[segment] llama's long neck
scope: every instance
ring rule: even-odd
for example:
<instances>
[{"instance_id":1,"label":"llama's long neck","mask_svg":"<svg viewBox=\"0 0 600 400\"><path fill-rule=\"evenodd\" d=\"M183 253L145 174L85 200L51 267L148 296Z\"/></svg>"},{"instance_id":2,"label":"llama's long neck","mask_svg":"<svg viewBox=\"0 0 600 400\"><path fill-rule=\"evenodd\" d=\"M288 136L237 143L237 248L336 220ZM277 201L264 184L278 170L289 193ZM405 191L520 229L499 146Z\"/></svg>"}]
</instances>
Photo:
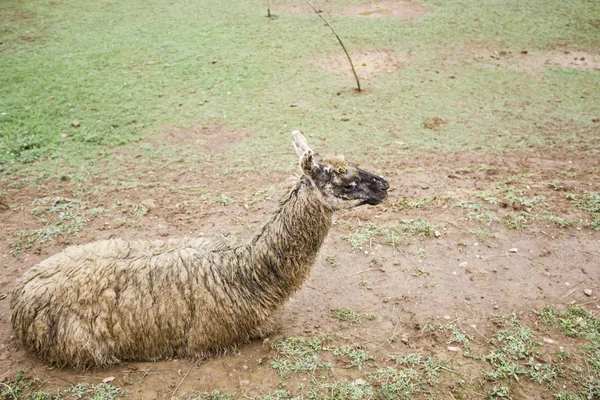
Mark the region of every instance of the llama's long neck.
<instances>
[{"instance_id":1,"label":"llama's long neck","mask_svg":"<svg viewBox=\"0 0 600 400\"><path fill-rule=\"evenodd\" d=\"M280 305L300 287L307 277L311 270L321 246L332 224L332 211L324 206L318 196L317 190L306 177L302 177L298 183L282 201L280 207L250 241L247 248L250 252L253 263L253 278L260 287L262 300L275 306Z\"/></svg>"}]
</instances>

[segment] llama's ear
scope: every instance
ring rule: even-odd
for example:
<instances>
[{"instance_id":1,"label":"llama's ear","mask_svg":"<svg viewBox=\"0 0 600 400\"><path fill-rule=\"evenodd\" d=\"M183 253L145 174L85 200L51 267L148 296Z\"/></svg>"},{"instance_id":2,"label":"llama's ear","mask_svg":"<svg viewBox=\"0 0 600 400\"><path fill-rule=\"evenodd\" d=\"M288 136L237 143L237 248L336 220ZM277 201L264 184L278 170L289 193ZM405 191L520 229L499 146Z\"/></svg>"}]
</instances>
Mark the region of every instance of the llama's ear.
<instances>
[{"instance_id":1,"label":"llama's ear","mask_svg":"<svg viewBox=\"0 0 600 400\"><path fill-rule=\"evenodd\" d=\"M300 166L303 171L306 175L311 176L312 171L315 165L313 158L313 153L310 149L304 153L300 158Z\"/></svg>"},{"instance_id":2,"label":"llama's ear","mask_svg":"<svg viewBox=\"0 0 600 400\"><path fill-rule=\"evenodd\" d=\"M292 142L296 151L298 155L298 156L302 157L306 152L312 152L312 150L308 144L307 140L306 139L302 134L301 132L296 130L292 132Z\"/></svg>"}]
</instances>

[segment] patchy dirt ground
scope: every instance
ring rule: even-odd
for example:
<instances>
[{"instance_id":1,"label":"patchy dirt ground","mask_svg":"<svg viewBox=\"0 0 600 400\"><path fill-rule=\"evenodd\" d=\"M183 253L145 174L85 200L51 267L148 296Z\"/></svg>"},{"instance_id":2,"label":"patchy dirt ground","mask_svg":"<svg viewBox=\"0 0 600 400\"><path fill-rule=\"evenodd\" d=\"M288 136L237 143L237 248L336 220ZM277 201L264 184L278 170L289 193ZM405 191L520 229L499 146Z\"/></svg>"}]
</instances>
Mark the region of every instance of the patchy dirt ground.
<instances>
[{"instance_id":1,"label":"patchy dirt ground","mask_svg":"<svg viewBox=\"0 0 600 400\"><path fill-rule=\"evenodd\" d=\"M356 16L368 18L378 18L393 17L407 20L417 18L428 12L429 8L416 2L406 1L388 1L374 2L366 4L354 4L345 8L342 13L345 15Z\"/></svg>"},{"instance_id":2,"label":"patchy dirt ground","mask_svg":"<svg viewBox=\"0 0 600 400\"><path fill-rule=\"evenodd\" d=\"M380 50L378 51L354 51L351 56L354 66L359 78L367 78L375 74L384 73L391 73L402 67L402 64L406 62L405 58L391 51ZM354 76L345 54L342 53L323 60L317 61L318 65L327 70L350 77Z\"/></svg>"},{"instance_id":3,"label":"patchy dirt ground","mask_svg":"<svg viewBox=\"0 0 600 400\"><path fill-rule=\"evenodd\" d=\"M387 165L364 165L364 169L380 171L391 183L390 197L383 205L339 213L310 278L281 311L281 335L307 337L340 334L345 342L362 345L377 361L385 362L390 353L427 352L444 357L460 368L461 380L473 382L481 371L459 352L448 350L443 335L422 330L425 323L454 323L485 346L494 328L490 316L515 312L524 321L536 324L532 311L551 304L561 307L573 301L597 312L600 308L600 282L599 278L600 234L586 227L590 216L567 199L567 193L599 192L600 159L594 157L542 154L489 155L465 152L446 156L402 157ZM21 187L16 181L6 189L1 211L0 240L0 371L3 379L23 369L40 380L40 389L51 391L79 382L101 383L104 378L115 377L113 383L128 391L130 398L161 399L214 388L240 397L264 395L278 388L279 376L270 363L277 354L271 346L276 337L246 345L237 354L220 357L198 364L184 359L152 363L126 363L110 369L85 371L55 370L24 351L10 329L10 293L16 279L29 267L70 245L115 237L150 239L181 236L216 235L247 237L276 206L289 174L255 171L229 173L235 166L225 153L229 146L249 134L216 128L198 127L187 131L171 129L148 142L115 150L114 154L90 164L92 180L68 174ZM70 225L77 235L57 234L42 244L27 234L51 225L58 218L44 198L74 199L71 211L86 218L79 226ZM390 242L389 237L369 233L373 223L385 230L408 221L426 222L426 229L408 230ZM524 380L515 385L519 398L552 399L552 393ZM331 317L331 309L347 308L371 317L360 324L345 324ZM452 374L435 392L441 398L470 398L455 385ZM356 379L361 373L338 365L331 370L332 377ZM577 346L578 340L560 336L546 346ZM310 381L310 376L288 380L287 389L294 390ZM290 145L290 163L297 159Z\"/></svg>"},{"instance_id":4,"label":"patchy dirt ground","mask_svg":"<svg viewBox=\"0 0 600 400\"><path fill-rule=\"evenodd\" d=\"M582 70L600 70L600 55L596 49L580 50L579 51L568 49L546 51L533 49L528 49L524 48L519 50L508 49L497 43L493 43L477 41L466 41L462 50L441 57L449 62L458 63L465 62L465 55L470 54L475 62L481 63L493 67L501 68L530 73L536 73L545 69L561 67L566 68L572 68ZM460 53L460 57L456 56Z\"/></svg>"},{"instance_id":5,"label":"patchy dirt ground","mask_svg":"<svg viewBox=\"0 0 600 400\"><path fill-rule=\"evenodd\" d=\"M320 12L345 15L372 19L375 18L400 18L406 20L417 18L428 12L429 8L416 2L406 1L401 0L399 1L385 1L373 2L365 4L351 4L339 9L328 3L321 4L317 3L315 5ZM275 3L272 9L276 11L298 13L314 13L314 11L306 2L300 1L293 1L289 2Z\"/></svg>"}]
</instances>

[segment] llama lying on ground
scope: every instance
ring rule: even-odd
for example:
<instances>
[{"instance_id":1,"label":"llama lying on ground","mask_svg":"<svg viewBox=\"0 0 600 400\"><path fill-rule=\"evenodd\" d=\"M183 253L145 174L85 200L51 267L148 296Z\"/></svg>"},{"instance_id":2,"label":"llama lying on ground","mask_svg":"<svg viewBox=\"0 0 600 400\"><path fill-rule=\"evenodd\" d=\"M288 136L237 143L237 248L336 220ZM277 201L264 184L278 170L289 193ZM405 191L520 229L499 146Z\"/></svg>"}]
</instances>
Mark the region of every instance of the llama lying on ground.
<instances>
[{"instance_id":1,"label":"llama lying on ground","mask_svg":"<svg viewBox=\"0 0 600 400\"><path fill-rule=\"evenodd\" d=\"M357 168L336 157L321 158L311 150L301 132L294 131L293 144L300 157L302 175L274 213L250 240L240 245L232 246L218 240L186 238L163 241L138 241L110 240L70 247L29 269L14 288L11 305L13 328L27 349L53 364L83 368L95 366L105 366L127 360L147 361L180 357L204 358L270 332L274 326L272 315L305 281L332 223L332 212L366 204L377 205L387 197L388 183L380 177Z\"/></svg>"}]
</instances>

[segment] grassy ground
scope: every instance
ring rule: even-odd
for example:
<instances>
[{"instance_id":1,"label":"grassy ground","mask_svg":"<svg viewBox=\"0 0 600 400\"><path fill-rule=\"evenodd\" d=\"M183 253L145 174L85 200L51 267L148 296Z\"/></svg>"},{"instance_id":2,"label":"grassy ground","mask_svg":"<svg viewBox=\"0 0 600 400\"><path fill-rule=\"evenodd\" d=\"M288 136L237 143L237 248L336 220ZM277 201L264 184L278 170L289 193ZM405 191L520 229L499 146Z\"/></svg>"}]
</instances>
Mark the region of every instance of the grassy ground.
<instances>
[{"instance_id":1,"label":"grassy ground","mask_svg":"<svg viewBox=\"0 0 600 400\"><path fill-rule=\"evenodd\" d=\"M267 341L251 364L238 353L226 361L258 370L263 392L230 389L231 374L222 376L213 392L167 385L159 377L173 374L180 386L189 375L173 366L163 372L110 370L116 382L101 371L83 381L74 373L58 384L25 369L31 362L8 338L0 341L0 362L11 363L0 385L0 399L95 399L142 398L134 381L122 386L123 376L137 374L158 392L182 399L345 399L472 398L585 400L600 399L599 314L584 307L597 300L579 289L594 284L600 214L599 164L600 71L543 64L547 57L580 50L596 57L600 48L600 2L583 0L453 1L424 0L431 11L415 20L347 18L336 12L346 4L367 2L335 0L320 3L352 53L378 51L399 55L403 66L363 79L363 94L353 91L354 80L321 67L342 52L330 31L315 15L282 12L283 0L271 2L276 19L266 19L266 2L176 1L3 0L0 6L0 213L8 219L1 225L0 241L6 278L0 279L1 322L8 313L7 291L26 267L69 244L122 235L127 237L185 235L195 232L226 234L233 240L253 227L274 201L276 177L295 168L287 135L291 129L303 129L318 150L338 152L383 172L397 187L380 211L339 215L316 283L326 288L309 294L311 311L299 310L309 327ZM454 303L478 317L477 324L464 325L465 316L424 323L442 307ZM488 318L486 301L500 302L507 296L507 313ZM410 329L399 325L397 313L407 304L391 299L405 288L410 316L401 316ZM362 274L387 273L394 290ZM196 378L217 373L221 366L208 365ZM580 307L566 302L575 290L581 292ZM425 122L436 116L442 124L433 128ZM234 132L231 146L218 145ZM546 302L532 313L532 301ZM540 289L539 297L519 297ZM160 136L175 131L182 137ZM528 311L513 314L518 305ZM395 261L398 253L407 267ZM9 347L13 358L3 359ZM320 331L326 325L336 333ZM542 158L538 164L524 160Z\"/></svg>"},{"instance_id":2,"label":"grassy ground","mask_svg":"<svg viewBox=\"0 0 600 400\"><path fill-rule=\"evenodd\" d=\"M580 307L571 307L559 312L551 306L538 311L534 322L535 328L523 324L515 314L499 314L493 319L496 326L494 335L484 340L466 334L454 323L424 325L421 332L426 336L433 334L449 346L444 354L431 355L419 352L407 353L389 353L385 359L377 359L359 344L352 343L342 335L329 335L325 337L303 337L283 336L272 344L269 367L276 371L279 378L279 388L269 394L243 397L258 400L297 399L329 400L368 399L409 399L421 396L436 398L442 394L435 388L441 384L448 389L452 399L472 398L473 394L490 399L513 399L513 390L521 388L521 382L535 382L541 391L552 391L556 400L592 400L600 397L600 319ZM38 379L26 378L20 371L12 380L6 381L0 389L0 399L56 400L69 398L107 400L127 398L128 392L106 382L96 385L81 383L55 393L35 391L31 395L31 389L44 384ZM552 346L556 338L562 335L585 340L581 351ZM216 390L211 392L199 392L184 398L200 400L214 400L233 399L235 395ZM351 370L352 379L335 377L340 368ZM339 318L340 310L333 310L333 317L341 322L362 323L355 319ZM452 352L461 352L465 357L459 361L452 357ZM467 368L478 370L477 374L469 376L464 373ZM356 311L347 309L343 313L353 313L356 317ZM259 359L258 364L265 364L267 360Z\"/></svg>"},{"instance_id":3,"label":"grassy ground","mask_svg":"<svg viewBox=\"0 0 600 400\"><path fill-rule=\"evenodd\" d=\"M1 3L2 62L0 69L0 162L4 171L14 172L33 160L61 157L75 165L108 147L139 140L167 125L185 126L213 122L258 133L231 151L238 158L250 151L264 155L281 149L276 135L297 127L327 137L326 148L346 148L360 156L365 151L349 146L357 138L369 138L369 156L384 159L390 155L385 150L399 139L405 143L403 152L447 152L477 148L493 151L587 145L588 151L598 151L598 136L588 134L595 128L592 120L599 108L589 95L600 89L596 72L561 68L525 74L474 62L465 50L469 43L483 43L493 48L517 53L524 49L532 54L550 49L587 49L599 46L598 3L587 1L541 1L511 2L497 1L423 2L433 10L412 23L393 19L366 20L337 16L331 18L351 49L384 49L408 56L404 68L363 84L370 91L360 96L352 91L353 82L315 66L315 60L340 51L331 33L312 15L281 15L276 20L265 19L265 4L257 1L231 6L215 1L204 2L180 1L175 5L158 2L25 1L9 0ZM436 115L449 121L441 135L423 128L423 120ZM263 162L280 166L280 159L271 157ZM326 4L334 8L344 2L334 1ZM584 90L588 93L588 102L580 99ZM461 62L446 62L449 57Z\"/></svg>"}]
</instances>

